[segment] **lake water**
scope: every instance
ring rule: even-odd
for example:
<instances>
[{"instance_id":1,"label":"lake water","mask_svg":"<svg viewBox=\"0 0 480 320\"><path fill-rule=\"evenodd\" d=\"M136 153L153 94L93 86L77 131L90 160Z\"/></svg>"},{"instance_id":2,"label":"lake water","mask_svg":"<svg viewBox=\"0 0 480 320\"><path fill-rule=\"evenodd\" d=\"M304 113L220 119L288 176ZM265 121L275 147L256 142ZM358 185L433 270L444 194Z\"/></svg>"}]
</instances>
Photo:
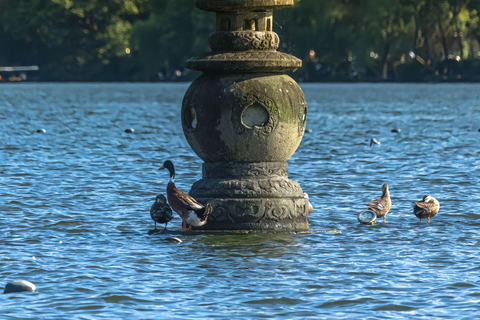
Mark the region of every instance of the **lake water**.
<instances>
[{"instance_id":1,"label":"lake water","mask_svg":"<svg viewBox=\"0 0 480 320\"><path fill-rule=\"evenodd\" d=\"M169 176L157 168L168 158L177 165L177 186L187 190L201 176L201 162L190 149L183 135L180 120L180 105L188 84L6 84L0 87L0 291L9 280L26 279L37 285L36 294L0 294L0 319L72 319L233 319L264 318L273 319L355 318L474 319L480 314L480 86L475 84L303 84L309 107L308 130L298 151L289 161L290 177L300 182L305 192L309 193L315 210L310 216L311 234L182 234L179 217L170 222L168 235L180 236L184 243L176 244L165 241L166 235L146 235L153 226L148 211L157 193L163 193ZM393 205L386 224L360 225L356 216L370 200L380 197L383 182L390 184ZM428 192L442 203L440 212L429 224L413 216L410 201L419 199ZM370 138L376 138L382 145L369 146ZM126 128L135 128L135 134L124 133ZM392 128L400 128L402 133L391 133ZM35 133L42 127L47 133Z\"/></svg>"}]
</instances>

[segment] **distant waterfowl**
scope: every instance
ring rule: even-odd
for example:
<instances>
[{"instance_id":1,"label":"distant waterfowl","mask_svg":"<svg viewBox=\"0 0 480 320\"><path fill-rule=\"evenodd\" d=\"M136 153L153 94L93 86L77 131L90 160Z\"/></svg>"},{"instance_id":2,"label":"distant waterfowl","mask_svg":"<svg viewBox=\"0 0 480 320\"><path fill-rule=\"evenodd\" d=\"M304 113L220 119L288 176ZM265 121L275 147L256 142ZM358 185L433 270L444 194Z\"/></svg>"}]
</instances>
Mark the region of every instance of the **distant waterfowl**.
<instances>
[{"instance_id":1,"label":"distant waterfowl","mask_svg":"<svg viewBox=\"0 0 480 320\"><path fill-rule=\"evenodd\" d=\"M127 128L126 130L125 128L125 133L133 133L136 131L132 128Z\"/></svg>"},{"instance_id":2,"label":"distant waterfowl","mask_svg":"<svg viewBox=\"0 0 480 320\"><path fill-rule=\"evenodd\" d=\"M373 144L380 145L381 145L381 142L374 138L371 138L370 143L370 148Z\"/></svg>"},{"instance_id":3,"label":"distant waterfowl","mask_svg":"<svg viewBox=\"0 0 480 320\"><path fill-rule=\"evenodd\" d=\"M379 198L368 203L367 205L369 209L375 212L378 218L384 217L383 218L384 222L386 222L386 216L389 211L391 207L391 201L388 184L384 184L382 187L382 196Z\"/></svg>"},{"instance_id":4,"label":"distant waterfowl","mask_svg":"<svg viewBox=\"0 0 480 320\"><path fill-rule=\"evenodd\" d=\"M390 131L393 133L400 133L401 131L401 129L397 128L395 128Z\"/></svg>"},{"instance_id":5,"label":"distant waterfowl","mask_svg":"<svg viewBox=\"0 0 480 320\"><path fill-rule=\"evenodd\" d=\"M167 194L168 202L174 211L180 216L183 221L182 226L182 230L191 230L192 226L198 227L206 224L209 216L212 212L212 207L209 203L205 206L201 204L196 200L176 187L174 183L175 173L174 164L167 159L159 170L167 169L170 174L170 180L167 186Z\"/></svg>"},{"instance_id":6,"label":"distant waterfowl","mask_svg":"<svg viewBox=\"0 0 480 320\"><path fill-rule=\"evenodd\" d=\"M435 216L438 212L440 208L440 205L438 201L433 197L429 195L424 195L422 201L413 202L413 208L415 216L420 219L420 223L422 219L427 218L428 223L430 223L430 219Z\"/></svg>"},{"instance_id":7,"label":"distant waterfowl","mask_svg":"<svg viewBox=\"0 0 480 320\"><path fill-rule=\"evenodd\" d=\"M155 223L155 230L157 230L156 225L157 221L159 223L165 223L165 230L167 229L167 225L169 221L173 219L173 215L172 210L168 204L166 198L162 195L160 194L156 196L156 198L155 203L151 206L150 213L150 215L152 219Z\"/></svg>"},{"instance_id":8,"label":"distant waterfowl","mask_svg":"<svg viewBox=\"0 0 480 320\"><path fill-rule=\"evenodd\" d=\"M35 132L40 133L46 133L47 132L46 129L45 129L41 128L43 129L39 129Z\"/></svg>"}]
</instances>

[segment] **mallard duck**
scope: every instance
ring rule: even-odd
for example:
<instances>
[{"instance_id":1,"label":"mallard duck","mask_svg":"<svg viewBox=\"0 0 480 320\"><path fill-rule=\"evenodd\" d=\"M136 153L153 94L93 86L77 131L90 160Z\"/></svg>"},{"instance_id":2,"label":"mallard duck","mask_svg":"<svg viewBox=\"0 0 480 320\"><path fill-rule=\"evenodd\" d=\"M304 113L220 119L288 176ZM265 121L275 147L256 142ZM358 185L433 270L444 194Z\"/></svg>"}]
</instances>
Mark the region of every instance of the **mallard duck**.
<instances>
[{"instance_id":1,"label":"mallard duck","mask_svg":"<svg viewBox=\"0 0 480 320\"><path fill-rule=\"evenodd\" d=\"M383 217L384 222L386 222L386 216L389 211L391 207L391 201L389 192L389 188L388 184L384 184L382 187L382 196L379 198L368 203L367 206L368 206L370 210L374 211L376 213L377 217Z\"/></svg>"},{"instance_id":2,"label":"mallard duck","mask_svg":"<svg viewBox=\"0 0 480 320\"><path fill-rule=\"evenodd\" d=\"M156 225L157 221L159 223L165 223L165 230L167 229L167 225L169 221L173 219L173 215L172 210L168 204L166 199L163 195L159 194L158 194L154 203L151 207L150 211L150 215L152 219L155 223L155 230L157 230Z\"/></svg>"},{"instance_id":3,"label":"mallard duck","mask_svg":"<svg viewBox=\"0 0 480 320\"><path fill-rule=\"evenodd\" d=\"M420 223L423 218L427 218L428 223L430 223L430 219L435 216L438 212L440 208L440 204L439 203L436 199L429 195L424 195L422 201L413 202L413 208L415 216L420 219Z\"/></svg>"},{"instance_id":4,"label":"mallard duck","mask_svg":"<svg viewBox=\"0 0 480 320\"><path fill-rule=\"evenodd\" d=\"M182 226L182 230L191 230L192 226L198 227L206 224L209 216L212 212L212 207L209 203L205 206L201 204L196 200L176 187L174 182L175 174L174 164L168 160L159 168L160 170L167 169L170 174L170 180L167 186L167 196L168 202L172 208L180 217L183 221Z\"/></svg>"}]
</instances>

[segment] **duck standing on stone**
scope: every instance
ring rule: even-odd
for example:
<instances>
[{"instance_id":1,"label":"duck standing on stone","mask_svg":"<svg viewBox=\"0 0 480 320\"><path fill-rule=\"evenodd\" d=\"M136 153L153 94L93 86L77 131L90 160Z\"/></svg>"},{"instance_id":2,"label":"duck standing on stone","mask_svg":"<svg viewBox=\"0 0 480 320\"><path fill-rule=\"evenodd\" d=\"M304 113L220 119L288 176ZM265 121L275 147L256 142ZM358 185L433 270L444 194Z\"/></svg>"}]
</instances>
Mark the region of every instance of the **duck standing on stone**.
<instances>
[{"instance_id":1,"label":"duck standing on stone","mask_svg":"<svg viewBox=\"0 0 480 320\"><path fill-rule=\"evenodd\" d=\"M420 223L422 219L427 218L428 223L430 223L430 219L435 216L438 212L440 208L440 204L439 203L436 199L429 195L424 195L422 201L413 202L413 208L415 216L420 219Z\"/></svg>"},{"instance_id":2,"label":"duck standing on stone","mask_svg":"<svg viewBox=\"0 0 480 320\"><path fill-rule=\"evenodd\" d=\"M174 182L175 174L174 164L168 160L159 168L160 170L167 169L170 174L170 180L167 186L167 196L168 202L172 208L180 217L183 221L182 226L182 230L191 230L192 226L198 227L206 224L208 218L212 212L212 208L211 204L203 205L193 198L176 187Z\"/></svg>"},{"instance_id":3,"label":"duck standing on stone","mask_svg":"<svg viewBox=\"0 0 480 320\"><path fill-rule=\"evenodd\" d=\"M155 230L157 230L156 225L157 221L159 223L165 223L165 230L167 229L167 225L169 221L173 219L173 215L172 210L168 204L166 199L163 195L159 194L158 194L154 203L151 207L150 211L150 215L152 219L155 223Z\"/></svg>"},{"instance_id":4,"label":"duck standing on stone","mask_svg":"<svg viewBox=\"0 0 480 320\"><path fill-rule=\"evenodd\" d=\"M391 207L391 201L388 184L384 184L382 187L382 195L379 199L373 200L367 204L370 210L374 211L376 214L378 218L383 217L384 223L386 222L386 216L389 211Z\"/></svg>"}]
</instances>

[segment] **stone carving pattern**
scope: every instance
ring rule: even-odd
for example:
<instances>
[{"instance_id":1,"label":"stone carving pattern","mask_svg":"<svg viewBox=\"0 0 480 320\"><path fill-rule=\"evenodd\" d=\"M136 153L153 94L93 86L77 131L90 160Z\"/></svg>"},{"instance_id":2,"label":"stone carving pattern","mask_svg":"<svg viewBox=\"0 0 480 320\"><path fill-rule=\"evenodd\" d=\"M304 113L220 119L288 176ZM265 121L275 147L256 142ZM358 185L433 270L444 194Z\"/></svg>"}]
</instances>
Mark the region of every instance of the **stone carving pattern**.
<instances>
[{"instance_id":1,"label":"stone carving pattern","mask_svg":"<svg viewBox=\"0 0 480 320\"><path fill-rule=\"evenodd\" d=\"M280 168L253 168L248 171L246 175L249 176L276 176L274 175L280 176L284 176L288 175L286 169Z\"/></svg>"},{"instance_id":2,"label":"stone carving pattern","mask_svg":"<svg viewBox=\"0 0 480 320\"><path fill-rule=\"evenodd\" d=\"M212 201L213 211L209 219L216 222L247 223L256 223L268 221L278 222L287 220L308 221L308 215L309 215L306 203L304 199L298 199L298 201L291 199L287 201L280 201L263 200L260 202L251 202L229 201L231 202L221 201L222 204L216 205L215 201Z\"/></svg>"},{"instance_id":3,"label":"stone carving pattern","mask_svg":"<svg viewBox=\"0 0 480 320\"><path fill-rule=\"evenodd\" d=\"M263 165L257 165L249 163L245 164L236 164L232 166L228 166L224 164L204 164L204 178L214 178L216 177L221 178L228 177L232 178L239 177L260 177L265 176L269 177L276 176L287 176L287 163L274 164L274 165L267 163Z\"/></svg>"},{"instance_id":4,"label":"stone carving pattern","mask_svg":"<svg viewBox=\"0 0 480 320\"><path fill-rule=\"evenodd\" d=\"M182 125L184 132L193 132L194 130L191 123L188 122L186 117L186 113L191 111L189 110L191 110L195 111L197 108L194 104L190 104L190 106L188 107L182 107L182 113L181 115Z\"/></svg>"},{"instance_id":5,"label":"stone carving pattern","mask_svg":"<svg viewBox=\"0 0 480 320\"><path fill-rule=\"evenodd\" d=\"M280 205L276 206L277 205L273 205L267 210L266 214L266 218L277 222L283 220L288 220L293 219L294 210L289 206L284 205Z\"/></svg>"},{"instance_id":6,"label":"stone carving pattern","mask_svg":"<svg viewBox=\"0 0 480 320\"><path fill-rule=\"evenodd\" d=\"M212 34L209 39L210 46L213 51L224 51L231 50L235 51L258 50L275 50L279 47L280 40L278 36L275 32L259 32L249 31L225 32L220 31Z\"/></svg>"},{"instance_id":7,"label":"stone carving pattern","mask_svg":"<svg viewBox=\"0 0 480 320\"><path fill-rule=\"evenodd\" d=\"M304 199L298 201L296 201L295 206L296 206L296 210L295 210L297 215L302 216L306 218L308 218L309 214L308 207L308 200Z\"/></svg>"},{"instance_id":8,"label":"stone carving pattern","mask_svg":"<svg viewBox=\"0 0 480 320\"><path fill-rule=\"evenodd\" d=\"M307 104L304 98L302 104L304 107L305 108L301 108L301 110L298 116L299 120L298 133L299 136L303 136L306 124L307 110Z\"/></svg>"},{"instance_id":9,"label":"stone carving pattern","mask_svg":"<svg viewBox=\"0 0 480 320\"><path fill-rule=\"evenodd\" d=\"M291 196L295 194L299 195L304 193L298 183L289 179L264 179L254 180L234 179L228 180L206 179L202 179L194 184L192 188L195 197L206 195L227 195L256 196L260 197L261 195L280 196Z\"/></svg>"},{"instance_id":10,"label":"stone carving pattern","mask_svg":"<svg viewBox=\"0 0 480 320\"><path fill-rule=\"evenodd\" d=\"M235 90L237 99L240 103L239 105L233 105L232 122L237 133L242 134L246 132L251 132L251 130L258 135L261 134L269 135L274 131L279 121L279 112L278 107L272 99L263 94L257 94L250 92L244 92L241 90ZM269 119L267 123L262 126L256 126L252 128L245 125L242 120L242 114L244 110L255 103L259 104L266 109L269 115Z\"/></svg>"}]
</instances>

